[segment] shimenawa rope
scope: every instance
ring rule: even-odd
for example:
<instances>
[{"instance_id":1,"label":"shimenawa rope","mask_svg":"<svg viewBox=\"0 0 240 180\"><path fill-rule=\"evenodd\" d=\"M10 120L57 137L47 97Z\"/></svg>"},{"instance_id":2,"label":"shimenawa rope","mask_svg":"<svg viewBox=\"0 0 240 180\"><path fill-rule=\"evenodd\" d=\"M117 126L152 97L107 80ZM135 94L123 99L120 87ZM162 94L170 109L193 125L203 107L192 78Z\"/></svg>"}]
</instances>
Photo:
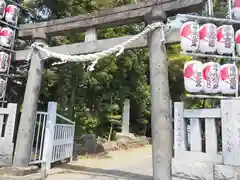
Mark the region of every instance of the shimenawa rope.
<instances>
[{"instance_id":1,"label":"shimenawa rope","mask_svg":"<svg viewBox=\"0 0 240 180\"><path fill-rule=\"evenodd\" d=\"M163 23L159 22L148 25L141 33L140 33L126 41L107 50L105 50L101 52L91 54L83 55L67 55L59 53L48 51L50 50L46 49L44 45L40 43L34 43L31 45L32 49L28 56L28 60L30 60L32 55L34 51L34 49L36 49L45 53L47 57L44 59L51 57L57 58L61 60L61 62L54 63L53 65L61 64L69 62L86 62L90 61L92 62L90 66L88 68L89 71L93 71L95 66L98 61L98 60L116 53L116 57L117 56L121 55L124 51L125 47L143 36L156 29L157 28L161 28L162 37L161 42L165 42L165 29L167 25Z\"/></svg>"}]
</instances>

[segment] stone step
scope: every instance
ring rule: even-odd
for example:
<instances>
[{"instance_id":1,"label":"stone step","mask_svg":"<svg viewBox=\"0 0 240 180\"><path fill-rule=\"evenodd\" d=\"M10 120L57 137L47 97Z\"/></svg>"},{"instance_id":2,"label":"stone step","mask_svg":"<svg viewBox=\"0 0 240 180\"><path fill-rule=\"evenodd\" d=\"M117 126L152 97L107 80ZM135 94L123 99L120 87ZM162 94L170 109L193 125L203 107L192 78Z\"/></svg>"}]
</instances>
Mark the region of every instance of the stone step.
<instances>
[{"instance_id":1,"label":"stone step","mask_svg":"<svg viewBox=\"0 0 240 180\"><path fill-rule=\"evenodd\" d=\"M40 173L34 173L36 174L32 174L23 176L16 176L4 175L0 175L0 180L41 180L43 179L43 175Z\"/></svg>"},{"instance_id":2,"label":"stone step","mask_svg":"<svg viewBox=\"0 0 240 180\"><path fill-rule=\"evenodd\" d=\"M38 173L40 169L36 166L28 166L26 167L4 167L4 175L15 176L24 176L26 175Z\"/></svg>"}]
</instances>

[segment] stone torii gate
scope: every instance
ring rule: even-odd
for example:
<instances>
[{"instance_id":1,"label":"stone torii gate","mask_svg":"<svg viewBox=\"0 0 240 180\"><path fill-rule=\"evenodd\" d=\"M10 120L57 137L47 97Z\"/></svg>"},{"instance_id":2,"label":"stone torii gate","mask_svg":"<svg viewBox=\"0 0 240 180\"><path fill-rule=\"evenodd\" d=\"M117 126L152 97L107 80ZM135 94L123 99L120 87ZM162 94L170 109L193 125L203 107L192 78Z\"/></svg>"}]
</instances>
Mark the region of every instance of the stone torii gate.
<instances>
[{"instance_id":1,"label":"stone torii gate","mask_svg":"<svg viewBox=\"0 0 240 180\"><path fill-rule=\"evenodd\" d=\"M46 45L46 37L60 35L70 31L85 32L85 43L79 43L46 48L52 51L71 55L75 55L93 53L102 51L119 44L131 38L133 36L127 36L102 40L97 40L96 29L141 22L146 22L149 24L156 22L166 22L167 17L173 16L179 13L183 13L198 12L204 5L205 0L149 0L148 2L128 5L115 8L67 18L31 24L26 24L20 25L19 37L26 39L33 39ZM172 122L170 116L170 97L168 79L168 70L167 55L165 45L160 40L162 37L160 28L151 32L147 38L142 38L127 46L126 49L149 47L150 67L150 72L152 115L152 131L153 153L153 172L154 180L171 180L172 139ZM25 169L29 164L30 153L33 136L34 123L41 84L44 65L44 61L40 61L46 56L36 50L32 57L24 99L24 103L23 111L21 116L15 151L13 166ZM179 29L172 29L166 36L166 43L170 44L179 42ZM25 60L30 50L24 50L22 51L17 51L15 55L15 61L21 61Z\"/></svg>"}]
</instances>

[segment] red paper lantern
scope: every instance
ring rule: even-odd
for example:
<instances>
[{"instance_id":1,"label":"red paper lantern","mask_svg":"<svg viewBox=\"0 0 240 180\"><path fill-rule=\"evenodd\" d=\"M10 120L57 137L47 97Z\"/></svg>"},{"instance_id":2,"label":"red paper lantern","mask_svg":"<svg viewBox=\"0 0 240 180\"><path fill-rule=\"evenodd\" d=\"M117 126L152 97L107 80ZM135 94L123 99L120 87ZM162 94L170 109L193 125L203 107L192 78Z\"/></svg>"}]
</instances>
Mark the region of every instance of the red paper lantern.
<instances>
[{"instance_id":1,"label":"red paper lantern","mask_svg":"<svg viewBox=\"0 0 240 180\"><path fill-rule=\"evenodd\" d=\"M240 30L238 30L235 35L236 51L236 53L239 57L240 55Z\"/></svg>"},{"instance_id":2,"label":"red paper lantern","mask_svg":"<svg viewBox=\"0 0 240 180\"><path fill-rule=\"evenodd\" d=\"M203 64L199 61L194 60L187 62L184 66L184 84L186 91L193 93L196 93L202 91L203 87L203 83L202 70Z\"/></svg>"},{"instance_id":3,"label":"red paper lantern","mask_svg":"<svg viewBox=\"0 0 240 180\"><path fill-rule=\"evenodd\" d=\"M5 15L6 2L2 0L0 0L0 19L3 19Z\"/></svg>"},{"instance_id":4,"label":"red paper lantern","mask_svg":"<svg viewBox=\"0 0 240 180\"><path fill-rule=\"evenodd\" d=\"M220 88L220 64L219 64L215 62L209 62L205 64L204 63L203 70L203 82L204 86L203 87L203 91L206 93L219 93L221 89Z\"/></svg>"},{"instance_id":5,"label":"red paper lantern","mask_svg":"<svg viewBox=\"0 0 240 180\"><path fill-rule=\"evenodd\" d=\"M198 50L199 44L199 39L198 35L199 27L198 23L194 22L187 22L183 24L180 29L181 45L182 50L186 52L196 52Z\"/></svg>"},{"instance_id":6,"label":"red paper lantern","mask_svg":"<svg viewBox=\"0 0 240 180\"><path fill-rule=\"evenodd\" d=\"M225 64L221 66L221 71L220 75L221 79L220 84L221 92L224 94L234 94L236 92L236 88L238 83L238 73L237 66L233 64Z\"/></svg>"},{"instance_id":7,"label":"red paper lantern","mask_svg":"<svg viewBox=\"0 0 240 180\"><path fill-rule=\"evenodd\" d=\"M232 12L233 10L233 15L236 20L240 20L240 0L233 0L233 8Z\"/></svg>"},{"instance_id":8,"label":"red paper lantern","mask_svg":"<svg viewBox=\"0 0 240 180\"><path fill-rule=\"evenodd\" d=\"M235 49L234 30L232 26L230 25L223 25L217 28L217 52L222 55L229 55L233 53Z\"/></svg>"},{"instance_id":9,"label":"red paper lantern","mask_svg":"<svg viewBox=\"0 0 240 180\"><path fill-rule=\"evenodd\" d=\"M207 24L202 25L199 31L199 40L200 38L199 48L200 52L205 53L212 53L216 52L217 48L216 43L217 45L217 40L216 35L217 31L217 27L216 25L211 23L207 23Z\"/></svg>"},{"instance_id":10,"label":"red paper lantern","mask_svg":"<svg viewBox=\"0 0 240 180\"><path fill-rule=\"evenodd\" d=\"M6 72L8 68L9 64L9 54L8 54L4 52L0 52L0 72Z\"/></svg>"},{"instance_id":11,"label":"red paper lantern","mask_svg":"<svg viewBox=\"0 0 240 180\"><path fill-rule=\"evenodd\" d=\"M5 8L5 20L9 23L16 25L18 20L19 12L19 8L16 6L11 4L9 5Z\"/></svg>"},{"instance_id":12,"label":"red paper lantern","mask_svg":"<svg viewBox=\"0 0 240 180\"><path fill-rule=\"evenodd\" d=\"M0 98L2 99L4 97L6 89L6 80L2 79L1 77L0 79Z\"/></svg>"},{"instance_id":13,"label":"red paper lantern","mask_svg":"<svg viewBox=\"0 0 240 180\"><path fill-rule=\"evenodd\" d=\"M1 28L0 33L0 45L5 46L3 47L8 47L8 48L12 46L14 39L14 32L11 28L5 27L3 28Z\"/></svg>"}]
</instances>

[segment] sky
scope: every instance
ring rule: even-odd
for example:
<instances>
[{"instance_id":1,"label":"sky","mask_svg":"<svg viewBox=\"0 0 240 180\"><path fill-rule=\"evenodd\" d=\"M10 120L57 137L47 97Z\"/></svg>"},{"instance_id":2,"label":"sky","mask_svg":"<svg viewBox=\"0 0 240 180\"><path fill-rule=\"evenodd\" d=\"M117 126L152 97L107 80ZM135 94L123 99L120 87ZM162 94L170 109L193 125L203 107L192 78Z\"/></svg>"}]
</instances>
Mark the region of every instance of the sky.
<instances>
[{"instance_id":1,"label":"sky","mask_svg":"<svg viewBox=\"0 0 240 180\"><path fill-rule=\"evenodd\" d=\"M182 17L172 17L169 19L173 19L171 20L170 21L171 27L174 28L180 28L182 23L181 24L181 20L184 20L186 18Z\"/></svg>"}]
</instances>

